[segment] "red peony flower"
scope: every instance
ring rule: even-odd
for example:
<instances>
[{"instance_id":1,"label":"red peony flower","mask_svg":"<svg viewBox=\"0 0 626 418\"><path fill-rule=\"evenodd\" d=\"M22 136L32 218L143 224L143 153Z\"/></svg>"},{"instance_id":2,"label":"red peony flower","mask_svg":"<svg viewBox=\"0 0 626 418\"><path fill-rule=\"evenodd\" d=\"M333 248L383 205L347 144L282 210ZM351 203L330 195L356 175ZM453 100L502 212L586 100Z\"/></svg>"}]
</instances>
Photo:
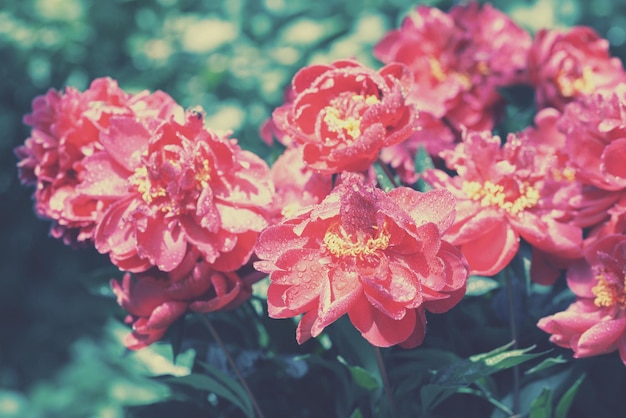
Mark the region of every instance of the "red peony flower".
<instances>
[{"instance_id":1,"label":"red peony flower","mask_svg":"<svg viewBox=\"0 0 626 418\"><path fill-rule=\"evenodd\" d=\"M133 118L123 117L112 118L106 135L100 137L104 150L83 159L83 177L78 189L80 193L94 199L113 201L107 208L97 226L94 239L98 251L109 254L113 263L123 270L139 272L154 266L164 271L171 271L180 264L190 249L197 249L215 269L221 271L234 271L247 262L259 233L267 224L265 211L272 200L273 189L269 176L269 169L263 160L250 152L241 150L234 140L221 137L203 127L203 116L196 112L189 112L184 125L172 120L161 125L154 134Z\"/></svg>"},{"instance_id":2,"label":"red peony flower","mask_svg":"<svg viewBox=\"0 0 626 418\"><path fill-rule=\"evenodd\" d=\"M23 183L35 185L35 209L38 215L54 220L52 235L69 243L86 241L92 238L96 221L102 208L97 201L78 195L76 188L79 182L79 165L82 159L102 149L99 139L101 134L108 129L110 117L123 115L136 119L141 125L150 126L174 115L182 115L183 111L169 95L159 91L151 94L146 91L133 95L123 92L113 79L101 78L93 81L90 87L84 93L68 86L64 93L51 90L45 95L35 98L33 102L33 112L24 117L24 122L33 127L30 138L14 151L20 160L18 164L19 176Z\"/></svg>"},{"instance_id":3,"label":"red peony flower","mask_svg":"<svg viewBox=\"0 0 626 418\"><path fill-rule=\"evenodd\" d=\"M540 108L550 106L562 110L568 102L602 91L609 92L620 83L626 81L620 60L609 55L609 42L601 38L592 28L580 26L573 28L566 32L544 29L539 31L534 38L528 57L528 70L531 83L536 89L536 99Z\"/></svg>"},{"instance_id":4,"label":"red peony flower","mask_svg":"<svg viewBox=\"0 0 626 418\"><path fill-rule=\"evenodd\" d=\"M570 268L567 278L569 287L578 298L564 311L541 319L537 324L540 329L551 334L550 341L559 346L572 349L576 358L599 355L618 350L622 360L626 365L626 235L610 235L596 241L585 249L586 262L579 262Z\"/></svg>"},{"instance_id":5,"label":"red peony flower","mask_svg":"<svg viewBox=\"0 0 626 418\"><path fill-rule=\"evenodd\" d=\"M461 252L440 237L454 220L454 201L450 193L442 190L420 193L408 188L398 188L386 193L363 181L358 174L348 174L324 201L262 231L255 251L261 260L254 263L256 269L271 275L268 296L269 315L274 318L286 318L304 314L297 328L297 341L301 343L320 334L324 328L346 313L353 324L371 344L383 347L399 344L407 348L415 347L423 341L426 323L425 310L438 313L449 310L464 296L468 267Z\"/></svg>"},{"instance_id":6,"label":"red peony flower","mask_svg":"<svg viewBox=\"0 0 626 418\"><path fill-rule=\"evenodd\" d=\"M568 204L571 197L579 192L579 186L573 179L574 174L561 166L556 156L556 148L544 139L540 127L544 126L539 115L538 129L533 128L518 135L510 135L502 148L500 138L488 132L466 132L463 144L458 145L455 151L442 153L447 165L458 172L458 176L452 177L440 170L430 170L423 174L424 180L437 188L445 188L453 193L457 201L457 218L445 236L453 244L459 246L467 258L473 273L488 276L496 274L509 264L518 250L520 237L528 241L538 253L537 258L543 267L533 273L533 280L546 284L555 281L564 260L579 258L582 245L582 229L571 222L573 216ZM554 271L549 270L551 256L554 263Z\"/></svg>"},{"instance_id":7,"label":"red peony flower","mask_svg":"<svg viewBox=\"0 0 626 418\"><path fill-rule=\"evenodd\" d=\"M111 286L119 305L129 312L125 322L132 324L133 330L125 340L125 345L130 349L136 350L145 347L162 338L165 333L175 320L189 311L205 313L235 308L251 296L251 285L254 278L249 277L243 278L232 272L228 273L216 272L196 251L189 251L183 261L174 269L167 274L154 268L134 276L129 273L125 274L121 282L111 279Z\"/></svg>"},{"instance_id":8,"label":"red peony flower","mask_svg":"<svg viewBox=\"0 0 626 418\"><path fill-rule=\"evenodd\" d=\"M417 117L413 107L405 102L405 81L404 67L399 64L388 65L377 72L350 60L342 60L329 65L314 65L301 69L292 80L293 101L275 110L273 117L275 128L286 138L303 147L303 159L310 167L320 172L331 174L343 171L365 171L377 159L380 148L401 142L409 137L414 130Z\"/></svg>"},{"instance_id":9,"label":"red peony flower","mask_svg":"<svg viewBox=\"0 0 626 418\"><path fill-rule=\"evenodd\" d=\"M467 5L454 6L448 15L435 7L418 6L414 12L405 18L400 29L390 31L374 48L374 55L385 63L398 62L405 64L410 69L414 82L409 98L410 102L415 103L419 111L430 113L437 118L445 117L448 122L459 131L464 127L480 130L490 130L499 116L503 100L496 88L519 83L525 79L526 56L531 42L530 35L516 25L504 14L488 5L481 6L474 2Z\"/></svg>"}]
</instances>

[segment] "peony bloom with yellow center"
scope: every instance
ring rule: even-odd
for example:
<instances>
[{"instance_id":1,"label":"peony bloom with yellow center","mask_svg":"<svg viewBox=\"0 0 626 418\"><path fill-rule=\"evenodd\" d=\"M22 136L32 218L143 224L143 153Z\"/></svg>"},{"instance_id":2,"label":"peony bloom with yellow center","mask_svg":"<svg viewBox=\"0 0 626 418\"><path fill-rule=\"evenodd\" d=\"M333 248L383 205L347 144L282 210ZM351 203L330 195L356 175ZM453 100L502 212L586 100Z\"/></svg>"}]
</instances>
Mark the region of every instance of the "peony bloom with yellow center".
<instances>
[{"instance_id":1,"label":"peony bloom with yellow center","mask_svg":"<svg viewBox=\"0 0 626 418\"><path fill-rule=\"evenodd\" d=\"M610 93L613 89L626 80L621 61L616 57L611 57L609 49L609 42L602 38L590 27L578 26L567 31L542 29L534 37L528 56L528 71L531 83L536 89L536 100L539 107L554 107L562 111L566 104L601 92Z\"/></svg>"},{"instance_id":2,"label":"peony bloom with yellow center","mask_svg":"<svg viewBox=\"0 0 626 418\"><path fill-rule=\"evenodd\" d=\"M407 139L416 129L417 114L413 106L406 103L406 83L408 79L405 68L399 64L391 64L377 71L368 68L353 60L341 60L328 65L314 65L303 68L293 78L289 102L273 111L273 122L278 130L292 142L303 147L303 160L311 168L323 174L332 174L344 171L365 171L378 158L381 148L396 144Z\"/></svg>"},{"instance_id":3,"label":"peony bloom with yellow center","mask_svg":"<svg viewBox=\"0 0 626 418\"><path fill-rule=\"evenodd\" d=\"M177 267L190 250L199 252L214 270L233 272L248 261L259 233L267 224L268 211L272 200L273 191L268 165L256 155L240 149L235 140L219 136L204 127L202 114L190 111L182 124L174 120L164 121L154 133L130 118L113 118L109 129L102 139L104 150L83 159L83 179L77 190L84 196L102 201L107 206L95 229L94 242L99 252L109 254L113 263L123 270L140 273L154 266L162 271L169 272Z\"/></svg>"},{"instance_id":4,"label":"peony bloom with yellow center","mask_svg":"<svg viewBox=\"0 0 626 418\"><path fill-rule=\"evenodd\" d=\"M531 42L531 36L511 20L507 15L488 4L480 5L477 1L451 7L447 13L435 7L419 5L403 20L400 28L389 31L374 48L374 55L384 63L400 62L409 68L413 81L408 99L416 105L420 112L428 113L438 119L442 119L457 132L464 127L477 130L487 130L492 128L501 115L503 99L498 88L526 81L526 58Z\"/></svg>"},{"instance_id":5,"label":"peony bloom with yellow center","mask_svg":"<svg viewBox=\"0 0 626 418\"><path fill-rule=\"evenodd\" d=\"M67 245L92 241L97 220L102 214L102 203L78 193L77 188L80 182L82 160L90 155L103 149L101 139L108 129L112 118L121 117L132 118L149 130L154 129L163 120L184 115L184 111L169 95L160 91L151 93L146 91L135 94L128 94L120 88L115 80L108 78L97 78L83 93L69 86L63 92L50 89L48 93L33 100L32 112L24 117L24 123L32 127L31 135L15 152L19 159L18 170L22 183L35 186L34 198L36 214L54 221L50 234L57 238L62 238Z\"/></svg>"},{"instance_id":6,"label":"peony bloom with yellow center","mask_svg":"<svg viewBox=\"0 0 626 418\"><path fill-rule=\"evenodd\" d=\"M453 193L457 202L457 217L445 236L454 244L459 246L467 258L473 273L481 275L494 275L508 265L517 252L521 237L533 246L533 265L531 276L534 281L546 284L554 282L567 261L581 257L582 241L582 229L572 223L573 211L568 205L569 199L580 191L579 186L571 176L562 175L570 170L558 157L560 144L566 139L553 135L557 116L550 111L538 114L537 128L531 128L516 135L511 134L503 146L499 137L487 132L465 132L463 141L454 151L441 153L449 168L457 171L458 175L452 177L442 170L431 170L423 174L425 180L435 187L447 189Z\"/></svg>"},{"instance_id":7,"label":"peony bloom with yellow center","mask_svg":"<svg viewBox=\"0 0 626 418\"><path fill-rule=\"evenodd\" d=\"M454 200L451 194L442 190L421 193L409 188L398 188L386 193L365 181L356 173L341 176L341 183L320 203L305 209L262 232L255 251L260 260L254 263L255 269L269 274L268 303L269 315L274 318L287 318L304 314L298 326L296 337L299 343L319 335L324 328L345 314L368 341L375 346L386 347L398 344L407 349L421 344L425 335L426 311L438 313L449 310L463 297L468 273L467 263L459 250L440 237L454 220Z\"/></svg>"},{"instance_id":8,"label":"peony bloom with yellow center","mask_svg":"<svg viewBox=\"0 0 626 418\"><path fill-rule=\"evenodd\" d=\"M591 242L585 249L585 259L573 265L567 272L568 285L577 298L566 310L541 319L537 324L539 328L551 335L550 341L559 346L572 349L576 358L600 355L618 350L622 360L626 366L626 236L621 234L612 234Z\"/></svg>"}]
</instances>

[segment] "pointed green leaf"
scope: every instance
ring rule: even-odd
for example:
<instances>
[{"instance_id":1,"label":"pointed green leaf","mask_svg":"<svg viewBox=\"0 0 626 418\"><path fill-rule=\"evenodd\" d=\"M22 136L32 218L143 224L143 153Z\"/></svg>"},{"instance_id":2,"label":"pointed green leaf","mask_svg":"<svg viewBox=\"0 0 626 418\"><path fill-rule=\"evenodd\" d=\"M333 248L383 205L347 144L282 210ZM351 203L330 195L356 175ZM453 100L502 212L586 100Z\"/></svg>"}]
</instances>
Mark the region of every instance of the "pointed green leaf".
<instances>
[{"instance_id":1,"label":"pointed green leaf","mask_svg":"<svg viewBox=\"0 0 626 418\"><path fill-rule=\"evenodd\" d=\"M530 412L529 418L552 418L552 391L548 388L544 388L539 396L532 402Z\"/></svg>"},{"instance_id":2,"label":"pointed green leaf","mask_svg":"<svg viewBox=\"0 0 626 418\"><path fill-rule=\"evenodd\" d=\"M347 367L351 374L355 382L361 387L369 391L378 388L379 384L376 378L366 370L361 367L357 366L352 366L346 362L347 361L340 356L336 357L340 363Z\"/></svg>"},{"instance_id":3,"label":"pointed green leaf","mask_svg":"<svg viewBox=\"0 0 626 418\"><path fill-rule=\"evenodd\" d=\"M224 398L243 411L247 417L254 418L254 411L233 392L216 379L207 375L194 373L186 376L169 378L165 378L163 381L173 384L178 384L213 393L219 397Z\"/></svg>"},{"instance_id":4,"label":"pointed green leaf","mask_svg":"<svg viewBox=\"0 0 626 418\"><path fill-rule=\"evenodd\" d=\"M546 353L526 354L535 347L533 346L525 349L507 350L513 344L511 343L486 353L483 353L472 356L467 359L456 362L442 369L436 371L434 379L430 385L426 385L421 389L423 408L426 410L431 409L461 388L465 387L475 382L480 379L502 370L510 368L537 357Z\"/></svg>"},{"instance_id":5,"label":"pointed green leaf","mask_svg":"<svg viewBox=\"0 0 626 418\"><path fill-rule=\"evenodd\" d=\"M361 408L357 408L350 416L349 418L363 418L363 415L360 409Z\"/></svg>"},{"instance_id":6,"label":"pointed green leaf","mask_svg":"<svg viewBox=\"0 0 626 418\"><path fill-rule=\"evenodd\" d=\"M447 398L452 395L457 391L457 388L453 388L436 384L427 384L422 387L420 391L422 406L423 410L426 411L430 410Z\"/></svg>"},{"instance_id":7,"label":"pointed green leaf","mask_svg":"<svg viewBox=\"0 0 626 418\"><path fill-rule=\"evenodd\" d=\"M377 181L379 185L385 192L389 192L389 191L394 189L395 187L383 168L382 168L381 164L377 162L374 166Z\"/></svg>"},{"instance_id":8,"label":"pointed green leaf","mask_svg":"<svg viewBox=\"0 0 626 418\"><path fill-rule=\"evenodd\" d=\"M253 406L248 394L245 389L238 381L231 377L227 375L215 367L209 364L204 362L198 361L197 363L207 371L211 375L229 390L239 398L242 403L246 405L246 407L252 412Z\"/></svg>"},{"instance_id":9,"label":"pointed green leaf","mask_svg":"<svg viewBox=\"0 0 626 418\"><path fill-rule=\"evenodd\" d=\"M523 374L529 375L549 368L560 364L564 364L568 362L562 355L545 359L540 363L532 368L528 370Z\"/></svg>"},{"instance_id":10,"label":"pointed green leaf","mask_svg":"<svg viewBox=\"0 0 626 418\"><path fill-rule=\"evenodd\" d=\"M579 388L586 376L585 374L582 374L574 383L565 393L561 398L558 403L556 407L555 414L555 418L566 418L570 407L572 403Z\"/></svg>"}]
</instances>

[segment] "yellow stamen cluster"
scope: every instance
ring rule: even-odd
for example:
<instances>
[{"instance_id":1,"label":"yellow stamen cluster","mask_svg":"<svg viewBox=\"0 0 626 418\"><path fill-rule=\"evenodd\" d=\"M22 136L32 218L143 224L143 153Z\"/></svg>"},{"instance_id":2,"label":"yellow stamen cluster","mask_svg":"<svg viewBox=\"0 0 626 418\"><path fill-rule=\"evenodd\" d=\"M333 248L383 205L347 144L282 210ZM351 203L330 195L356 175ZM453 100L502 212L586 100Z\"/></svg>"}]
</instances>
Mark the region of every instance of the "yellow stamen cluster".
<instances>
[{"instance_id":1,"label":"yellow stamen cluster","mask_svg":"<svg viewBox=\"0 0 626 418\"><path fill-rule=\"evenodd\" d=\"M195 175L195 179L197 182L198 189L203 189L209 187L209 181L211 177L211 169L208 160L203 160L201 167L199 167Z\"/></svg>"},{"instance_id":2,"label":"yellow stamen cluster","mask_svg":"<svg viewBox=\"0 0 626 418\"><path fill-rule=\"evenodd\" d=\"M443 69L439 60L433 57L429 57L428 60L432 76L438 81L440 82L444 81L447 77L447 76Z\"/></svg>"},{"instance_id":3,"label":"yellow stamen cluster","mask_svg":"<svg viewBox=\"0 0 626 418\"><path fill-rule=\"evenodd\" d=\"M360 114L358 118L354 116L342 117L340 110L332 106L327 106L325 109L324 121L330 131L338 133L344 131L351 140L357 139L361 135L360 124ZM362 102L369 106L373 105L379 102L379 99L374 95L362 96L364 95L353 95L351 98L352 102Z\"/></svg>"},{"instance_id":4,"label":"yellow stamen cluster","mask_svg":"<svg viewBox=\"0 0 626 418\"><path fill-rule=\"evenodd\" d=\"M624 290L625 283L619 284L610 282L601 274L595 278L599 281L592 289L592 293L595 295L594 304L598 307L612 307L618 305L622 308L626 307L626 294Z\"/></svg>"},{"instance_id":5,"label":"yellow stamen cluster","mask_svg":"<svg viewBox=\"0 0 626 418\"><path fill-rule=\"evenodd\" d=\"M340 111L333 107L327 107L325 116L324 117L324 121L332 132L340 133L343 129L351 139L356 139L361 135L360 126L360 120L352 116L342 119L341 116Z\"/></svg>"},{"instance_id":6,"label":"yellow stamen cluster","mask_svg":"<svg viewBox=\"0 0 626 418\"><path fill-rule=\"evenodd\" d=\"M455 77L465 88L470 88L472 84L470 76L466 73L454 72L447 73L443 68L440 61L436 58L432 57L428 57L428 61L430 68L431 74L438 82L442 82L446 80L449 76ZM487 69L488 72L488 66ZM484 68L481 69L484 70Z\"/></svg>"},{"instance_id":7,"label":"yellow stamen cluster","mask_svg":"<svg viewBox=\"0 0 626 418\"><path fill-rule=\"evenodd\" d=\"M561 170L555 168L552 171L553 178L558 181L561 181L565 180L570 181L574 181L576 177L576 170L570 167L567 167Z\"/></svg>"},{"instance_id":8,"label":"yellow stamen cluster","mask_svg":"<svg viewBox=\"0 0 626 418\"><path fill-rule=\"evenodd\" d=\"M557 77L556 82L561 93L565 97L572 97L580 93L587 95L592 93L595 90L596 86L594 82L594 76L593 69L588 66L583 68L582 74L580 77L573 79L566 73L562 71Z\"/></svg>"},{"instance_id":9,"label":"yellow stamen cluster","mask_svg":"<svg viewBox=\"0 0 626 418\"><path fill-rule=\"evenodd\" d=\"M348 256L355 257L361 257L374 254L380 250L384 250L388 247L390 238L389 234L384 229L379 231L375 238L364 234L360 234L354 237L346 232L343 227L338 227L336 223L326 231L323 241L325 247L334 255L338 257L344 257Z\"/></svg>"},{"instance_id":10,"label":"yellow stamen cluster","mask_svg":"<svg viewBox=\"0 0 626 418\"><path fill-rule=\"evenodd\" d=\"M508 199L503 186L487 180L484 184L473 181L466 182L462 184L462 189L467 196L473 200L480 201L482 206L496 206L502 208L511 215L515 215L524 210L535 206L539 202L540 196L538 191L534 188L525 183L523 183L520 189L519 197L512 201Z\"/></svg>"},{"instance_id":11,"label":"yellow stamen cluster","mask_svg":"<svg viewBox=\"0 0 626 418\"><path fill-rule=\"evenodd\" d=\"M166 191L163 187L157 186L153 186L148 175L147 168L144 166L135 169L134 173L129 179L130 183L137 187L137 191L141 194L141 198L147 203L150 204L154 199L158 197L163 197L167 195Z\"/></svg>"}]
</instances>

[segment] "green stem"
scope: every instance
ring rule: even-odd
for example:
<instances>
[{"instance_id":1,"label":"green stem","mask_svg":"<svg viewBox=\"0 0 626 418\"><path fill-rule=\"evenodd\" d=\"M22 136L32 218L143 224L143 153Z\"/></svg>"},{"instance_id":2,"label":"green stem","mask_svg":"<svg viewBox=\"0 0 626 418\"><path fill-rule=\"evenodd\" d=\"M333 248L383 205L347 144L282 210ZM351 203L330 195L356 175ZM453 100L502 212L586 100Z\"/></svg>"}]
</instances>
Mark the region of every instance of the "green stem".
<instances>
[{"instance_id":1,"label":"green stem","mask_svg":"<svg viewBox=\"0 0 626 418\"><path fill-rule=\"evenodd\" d=\"M517 330L514 305L513 288L510 269L506 268L505 270L505 274L507 286L509 310L510 322L511 336L513 343L513 348L518 350ZM520 396L520 374L519 365L513 366L513 396L512 409L514 414L519 414Z\"/></svg>"},{"instance_id":2,"label":"green stem","mask_svg":"<svg viewBox=\"0 0 626 418\"><path fill-rule=\"evenodd\" d=\"M230 354L218 333L208 318L202 314L197 314L203 324L207 328L223 351L229 364L233 369L239 381L243 387L252 403L253 407L256 412L258 418L265 418L254 395L248 385L236 363Z\"/></svg>"},{"instance_id":3,"label":"green stem","mask_svg":"<svg viewBox=\"0 0 626 418\"><path fill-rule=\"evenodd\" d=\"M391 388L380 348L373 346L376 357L377 362L380 372L385 392L388 402L390 406L391 414L392 418L397 418L398 416L395 402L394 401Z\"/></svg>"}]
</instances>

